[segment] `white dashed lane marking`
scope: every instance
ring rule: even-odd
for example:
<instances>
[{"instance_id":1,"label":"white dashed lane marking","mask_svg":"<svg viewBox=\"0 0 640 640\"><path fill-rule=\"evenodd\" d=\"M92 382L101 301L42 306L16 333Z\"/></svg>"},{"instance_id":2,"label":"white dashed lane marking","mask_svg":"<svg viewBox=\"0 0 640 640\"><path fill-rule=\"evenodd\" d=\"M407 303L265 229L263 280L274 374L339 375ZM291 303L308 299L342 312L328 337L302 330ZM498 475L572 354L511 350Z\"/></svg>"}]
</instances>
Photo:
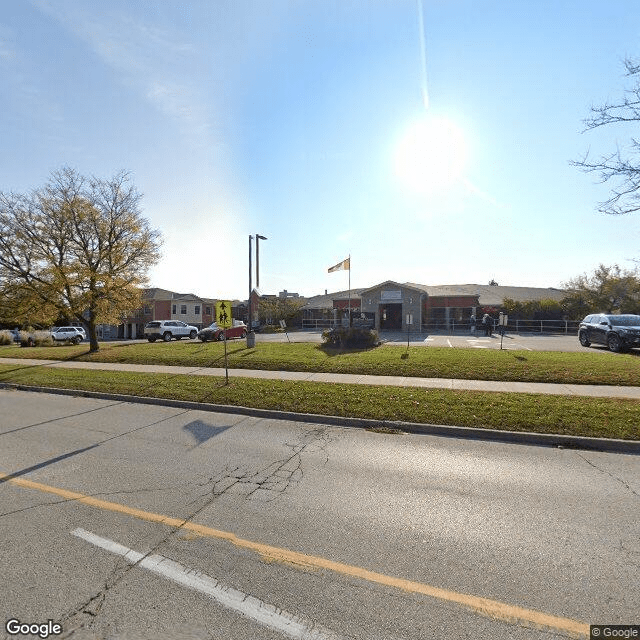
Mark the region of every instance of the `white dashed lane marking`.
<instances>
[{"instance_id":1,"label":"white dashed lane marking","mask_svg":"<svg viewBox=\"0 0 640 640\"><path fill-rule=\"evenodd\" d=\"M176 562L157 554L146 555L77 527L72 534L100 548L122 557L129 562L186 587L200 592L210 597L220 604L290 638L305 640L345 640L340 636L312 622L277 608L239 590L226 586L215 579L197 571L191 570Z\"/></svg>"}]
</instances>

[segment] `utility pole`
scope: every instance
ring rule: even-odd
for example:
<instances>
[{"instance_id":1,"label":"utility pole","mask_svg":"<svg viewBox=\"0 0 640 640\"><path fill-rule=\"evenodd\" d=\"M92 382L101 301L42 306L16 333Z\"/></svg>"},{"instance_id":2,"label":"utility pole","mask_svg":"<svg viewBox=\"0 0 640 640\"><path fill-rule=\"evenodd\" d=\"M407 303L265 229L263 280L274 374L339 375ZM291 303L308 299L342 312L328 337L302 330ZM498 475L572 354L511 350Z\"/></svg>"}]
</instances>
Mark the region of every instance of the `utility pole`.
<instances>
[{"instance_id":1,"label":"utility pole","mask_svg":"<svg viewBox=\"0 0 640 640\"><path fill-rule=\"evenodd\" d=\"M252 242L253 236L249 234L249 286L248 309L248 330L246 338L247 342L247 348L253 348L255 345L255 333L253 332L252 321L252 305L251 301L252 293Z\"/></svg>"}]
</instances>

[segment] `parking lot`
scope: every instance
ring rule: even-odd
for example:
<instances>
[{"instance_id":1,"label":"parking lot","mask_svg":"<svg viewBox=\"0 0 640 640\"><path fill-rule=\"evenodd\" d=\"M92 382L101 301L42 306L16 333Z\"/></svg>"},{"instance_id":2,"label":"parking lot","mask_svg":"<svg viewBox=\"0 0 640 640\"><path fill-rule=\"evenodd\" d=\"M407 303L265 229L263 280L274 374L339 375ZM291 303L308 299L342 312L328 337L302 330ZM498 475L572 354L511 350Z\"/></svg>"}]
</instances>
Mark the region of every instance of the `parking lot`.
<instances>
[{"instance_id":1,"label":"parking lot","mask_svg":"<svg viewBox=\"0 0 640 640\"><path fill-rule=\"evenodd\" d=\"M409 334L409 344L413 346L422 346L460 348L491 349L500 349L502 344L502 349L514 350L575 352L584 351L598 351L609 352L605 349L590 349L581 346L576 336L570 335L524 334L506 333L503 339L499 334L495 333L489 338L483 335L459 334ZM392 344L407 344L407 334L398 333L382 334L383 339Z\"/></svg>"},{"instance_id":2,"label":"parking lot","mask_svg":"<svg viewBox=\"0 0 640 640\"><path fill-rule=\"evenodd\" d=\"M380 337L383 342L392 345L407 345L407 338L411 346L486 349L501 349L501 336L495 332L490 338L480 334L410 333L408 337L406 332L380 332ZM513 350L538 351L583 352L599 353L613 355L606 347L599 345L593 345L587 348L581 346L576 335L527 333L506 333L502 341L502 349ZM318 330L305 330L286 333L256 333L256 342L305 342L322 343L322 332ZM124 342L147 342L143 339L121 341ZM243 340L233 340L233 342L246 342Z\"/></svg>"},{"instance_id":3,"label":"parking lot","mask_svg":"<svg viewBox=\"0 0 640 640\"><path fill-rule=\"evenodd\" d=\"M380 338L387 344L406 345L408 339L410 346L486 349L501 349L501 336L495 332L491 337L486 337L482 334L409 333L401 332L380 332ZM502 340L502 348L510 350L582 352L601 352L606 354L610 353L605 347L597 346L586 348L581 346L576 335L558 335L527 333L520 334L507 332ZM275 334L256 334L256 342L287 342L288 338L292 342L322 342L321 331L296 331L287 335L279 333Z\"/></svg>"}]
</instances>

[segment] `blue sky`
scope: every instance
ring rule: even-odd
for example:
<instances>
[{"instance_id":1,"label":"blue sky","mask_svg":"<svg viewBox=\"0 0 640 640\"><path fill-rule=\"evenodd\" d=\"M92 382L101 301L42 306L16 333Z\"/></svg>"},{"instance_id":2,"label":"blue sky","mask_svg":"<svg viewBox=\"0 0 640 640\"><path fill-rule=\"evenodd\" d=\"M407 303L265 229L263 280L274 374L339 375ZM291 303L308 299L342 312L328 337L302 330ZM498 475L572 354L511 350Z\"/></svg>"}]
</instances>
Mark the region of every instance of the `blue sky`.
<instances>
[{"instance_id":1,"label":"blue sky","mask_svg":"<svg viewBox=\"0 0 640 640\"><path fill-rule=\"evenodd\" d=\"M248 234L260 233L260 286L266 294L287 289L307 296L347 288L347 272L327 273L327 268L352 255L351 287L371 286L387 279L432 284L486 283L493 278L503 285L556 286L603 263L632 267L639 256L638 216L610 217L596 212L597 203L606 199L609 188L568 164L588 150L597 155L625 145L634 130L622 128L581 133L591 105L618 98L628 85L622 63L625 56L640 56L640 3L634 0L560 1L423 0L424 48L420 39L418 0L236 0L132 2L128 0L34 0L5 2L0 17L0 191L25 191L43 184L52 171L64 165L105 178L126 169L143 195L144 214L164 235L163 259L150 275L151 285L216 298L245 298L248 291Z\"/></svg>"}]
</instances>

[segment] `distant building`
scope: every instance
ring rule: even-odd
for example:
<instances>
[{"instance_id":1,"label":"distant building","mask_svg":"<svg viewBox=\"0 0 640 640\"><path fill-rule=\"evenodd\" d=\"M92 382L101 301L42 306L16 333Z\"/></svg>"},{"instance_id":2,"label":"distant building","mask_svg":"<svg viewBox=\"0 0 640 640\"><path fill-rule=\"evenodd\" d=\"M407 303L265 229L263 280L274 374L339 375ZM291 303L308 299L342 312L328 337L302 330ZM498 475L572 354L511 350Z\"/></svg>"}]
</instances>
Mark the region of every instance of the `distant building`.
<instances>
[{"instance_id":1,"label":"distant building","mask_svg":"<svg viewBox=\"0 0 640 640\"><path fill-rule=\"evenodd\" d=\"M353 324L363 323L380 330L407 331L407 316L411 316L411 330L455 329L457 325L468 325L471 316L488 312L496 318L505 298L520 302L548 299L560 302L565 295L565 291L555 288L503 286L495 284L429 285L386 281L370 287L339 291L306 298L296 293L285 290L275 294L263 294L255 288L251 294L253 317L257 320L261 301L295 298L304 303L301 314L303 328L322 328L349 324L349 307ZM132 314L120 325L98 325L98 339L142 338L145 324L152 320L181 320L200 328L208 325L214 320L216 299L200 297L192 293L178 293L159 288L150 288L143 291L143 306ZM232 300L233 319L248 321L247 300Z\"/></svg>"},{"instance_id":2,"label":"distant building","mask_svg":"<svg viewBox=\"0 0 640 640\"><path fill-rule=\"evenodd\" d=\"M216 299L210 298L203 298L191 293L178 293L159 288L149 288L143 290L143 306L132 313L119 325L98 325L98 339L134 339L143 337L145 324L153 320L179 320L202 329L214 321ZM243 319L246 315L246 302L236 300L232 302L232 314L235 319Z\"/></svg>"},{"instance_id":3,"label":"distant building","mask_svg":"<svg viewBox=\"0 0 640 640\"><path fill-rule=\"evenodd\" d=\"M413 283L400 283L393 281L386 281L366 289L356 289L307 298L304 309L303 327L318 328L348 323L348 309L350 304L353 319L363 319L379 330L407 330L407 319L412 320L411 329L416 330L442 328L452 329L458 324L468 324L472 314L476 315L481 312L497 313L506 297L521 302L546 299L561 301L565 294L564 290L554 288L542 288L473 284L432 286Z\"/></svg>"}]
</instances>

